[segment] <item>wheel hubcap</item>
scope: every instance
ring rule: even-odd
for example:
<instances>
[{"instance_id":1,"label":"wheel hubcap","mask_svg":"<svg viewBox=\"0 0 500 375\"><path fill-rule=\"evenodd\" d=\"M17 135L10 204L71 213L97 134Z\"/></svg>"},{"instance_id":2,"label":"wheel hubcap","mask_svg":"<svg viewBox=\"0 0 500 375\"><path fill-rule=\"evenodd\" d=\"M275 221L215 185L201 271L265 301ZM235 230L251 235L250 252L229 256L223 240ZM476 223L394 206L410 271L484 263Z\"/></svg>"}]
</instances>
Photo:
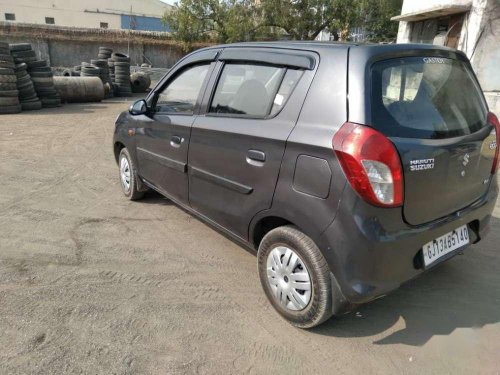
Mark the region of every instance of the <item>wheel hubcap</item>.
<instances>
[{"instance_id":1,"label":"wheel hubcap","mask_svg":"<svg viewBox=\"0 0 500 375\"><path fill-rule=\"evenodd\" d=\"M131 174L130 170L129 163L126 157L122 157L121 161L120 162L120 173L121 181L122 185L127 192L130 188L130 178Z\"/></svg>"},{"instance_id":2,"label":"wheel hubcap","mask_svg":"<svg viewBox=\"0 0 500 375\"><path fill-rule=\"evenodd\" d=\"M303 310L308 304L311 298L311 282L310 275L305 265L300 257L292 250L284 246L280 246L271 250L267 259L267 277L269 285L277 302L284 308L295 311Z\"/></svg>"}]
</instances>

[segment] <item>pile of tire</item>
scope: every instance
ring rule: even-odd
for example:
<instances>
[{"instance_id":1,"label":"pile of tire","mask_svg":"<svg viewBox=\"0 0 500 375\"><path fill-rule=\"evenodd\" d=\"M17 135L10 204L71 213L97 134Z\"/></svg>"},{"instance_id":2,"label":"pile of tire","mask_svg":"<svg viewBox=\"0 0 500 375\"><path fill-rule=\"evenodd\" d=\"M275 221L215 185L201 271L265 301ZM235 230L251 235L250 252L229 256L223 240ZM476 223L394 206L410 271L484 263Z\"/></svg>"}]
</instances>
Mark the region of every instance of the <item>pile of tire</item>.
<instances>
[{"instance_id":1,"label":"pile of tire","mask_svg":"<svg viewBox=\"0 0 500 375\"><path fill-rule=\"evenodd\" d=\"M110 77L112 84L116 83L115 82L115 68L114 61L111 57L109 60L108 58L108 65Z\"/></svg>"},{"instance_id":2,"label":"pile of tire","mask_svg":"<svg viewBox=\"0 0 500 375\"><path fill-rule=\"evenodd\" d=\"M30 67L29 63L28 65L30 74L33 81L36 92L41 101L44 108L52 108L61 106L61 99L59 94L55 88L53 78L53 73L51 68L47 64L44 60L39 60L35 66Z\"/></svg>"},{"instance_id":3,"label":"pile of tire","mask_svg":"<svg viewBox=\"0 0 500 375\"><path fill-rule=\"evenodd\" d=\"M100 73L99 75L102 81L105 86L109 86L107 97L111 97L113 96L112 83L109 73L108 60L106 59L97 59L95 60L91 60L91 64L98 67L100 69Z\"/></svg>"},{"instance_id":4,"label":"pile of tire","mask_svg":"<svg viewBox=\"0 0 500 375\"><path fill-rule=\"evenodd\" d=\"M130 78L130 57L124 54L118 53L113 53L112 58L114 62L115 76L115 96L130 97L132 93Z\"/></svg>"},{"instance_id":5,"label":"pile of tire","mask_svg":"<svg viewBox=\"0 0 500 375\"><path fill-rule=\"evenodd\" d=\"M17 86L17 78L14 70L15 68L14 60L10 53L9 43L0 43L0 114L12 114L21 112L21 106L19 102Z\"/></svg>"},{"instance_id":6,"label":"pile of tire","mask_svg":"<svg viewBox=\"0 0 500 375\"><path fill-rule=\"evenodd\" d=\"M16 64L26 63L27 67L27 71L33 82L36 93L41 102L43 107L48 108L57 107L61 106L61 100L59 95L54 86L52 69L45 60L39 60L37 57L35 52L32 48L31 44L28 43L10 44L10 50Z\"/></svg>"},{"instance_id":7,"label":"pile of tire","mask_svg":"<svg viewBox=\"0 0 500 375\"><path fill-rule=\"evenodd\" d=\"M98 59L102 59L107 60L111 58L112 56L113 51L111 48L105 47L99 47L99 50Z\"/></svg>"},{"instance_id":8,"label":"pile of tire","mask_svg":"<svg viewBox=\"0 0 500 375\"><path fill-rule=\"evenodd\" d=\"M18 95L21 106L23 111L38 110L42 108L42 103L38 97L31 77L27 70L28 68L27 63L21 63L16 65L15 70L14 68L17 78L17 88L19 93Z\"/></svg>"},{"instance_id":9,"label":"pile of tire","mask_svg":"<svg viewBox=\"0 0 500 375\"><path fill-rule=\"evenodd\" d=\"M94 65L84 62L82 62L81 68L81 72L80 76L83 77L100 77L100 68Z\"/></svg>"},{"instance_id":10,"label":"pile of tire","mask_svg":"<svg viewBox=\"0 0 500 375\"><path fill-rule=\"evenodd\" d=\"M140 71L133 73L130 78L131 82L132 90L132 92L137 93L145 93L149 88L151 84L151 79L147 73Z\"/></svg>"}]
</instances>

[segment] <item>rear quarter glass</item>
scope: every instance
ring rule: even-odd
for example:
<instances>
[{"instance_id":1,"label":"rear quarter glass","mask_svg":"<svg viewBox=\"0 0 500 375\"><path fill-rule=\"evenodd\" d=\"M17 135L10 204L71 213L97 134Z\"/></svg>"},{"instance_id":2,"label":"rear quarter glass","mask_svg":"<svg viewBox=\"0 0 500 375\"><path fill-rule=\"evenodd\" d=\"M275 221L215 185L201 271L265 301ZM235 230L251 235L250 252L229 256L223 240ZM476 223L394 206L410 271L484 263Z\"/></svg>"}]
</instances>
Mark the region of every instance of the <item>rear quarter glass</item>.
<instances>
[{"instance_id":1,"label":"rear quarter glass","mask_svg":"<svg viewBox=\"0 0 500 375\"><path fill-rule=\"evenodd\" d=\"M373 64L371 68L371 96L372 126L387 136L392 137L435 139L451 138L475 133L487 125L487 107L479 85L469 65L463 61L449 58L420 56L416 57L403 57L380 61Z\"/></svg>"}]
</instances>

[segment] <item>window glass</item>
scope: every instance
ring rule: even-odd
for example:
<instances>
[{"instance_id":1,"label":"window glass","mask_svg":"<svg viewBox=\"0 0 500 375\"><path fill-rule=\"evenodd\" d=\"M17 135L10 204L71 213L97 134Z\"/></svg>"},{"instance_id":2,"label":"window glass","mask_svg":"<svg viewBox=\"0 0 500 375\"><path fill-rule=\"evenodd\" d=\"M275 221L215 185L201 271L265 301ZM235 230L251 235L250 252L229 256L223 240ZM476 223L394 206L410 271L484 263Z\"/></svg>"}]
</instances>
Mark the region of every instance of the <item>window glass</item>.
<instances>
[{"instance_id":1,"label":"window glass","mask_svg":"<svg viewBox=\"0 0 500 375\"><path fill-rule=\"evenodd\" d=\"M15 21L15 14L13 13L5 13L5 20L10 21Z\"/></svg>"},{"instance_id":2,"label":"window glass","mask_svg":"<svg viewBox=\"0 0 500 375\"><path fill-rule=\"evenodd\" d=\"M243 64L229 64L225 66L221 76L209 111L213 113L245 115L255 117L266 117L270 112L285 70L284 68L274 67L261 65Z\"/></svg>"},{"instance_id":3,"label":"window glass","mask_svg":"<svg viewBox=\"0 0 500 375\"><path fill-rule=\"evenodd\" d=\"M108 29L109 25L108 23L104 22L100 22L100 28L103 28Z\"/></svg>"},{"instance_id":4,"label":"window glass","mask_svg":"<svg viewBox=\"0 0 500 375\"><path fill-rule=\"evenodd\" d=\"M273 106L270 115L273 116L277 114L283 108L298 82L303 74L303 70L294 70L288 69L284 77L280 88L274 99Z\"/></svg>"},{"instance_id":5,"label":"window glass","mask_svg":"<svg viewBox=\"0 0 500 375\"><path fill-rule=\"evenodd\" d=\"M208 64L191 67L185 70L172 81L168 85L159 95L156 105L156 111L159 112L175 113L188 114L192 114L203 83L206 77L209 68Z\"/></svg>"},{"instance_id":6,"label":"window glass","mask_svg":"<svg viewBox=\"0 0 500 375\"><path fill-rule=\"evenodd\" d=\"M422 138L445 138L465 135L473 133L485 126L487 112L483 97L478 84L467 65L458 60L438 57L413 57L415 58L394 59L376 63L372 70L372 105L373 125L387 135L392 136Z\"/></svg>"},{"instance_id":7,"label":"window glass","mask_svg":"<svg viewBox=\"0 0 500 375\"><path fill-rule=\"evenodd\" d=\"M46 24L55 24L55 19L52 17L45 17L45 20Z\"/></svg>"}]
</instances>

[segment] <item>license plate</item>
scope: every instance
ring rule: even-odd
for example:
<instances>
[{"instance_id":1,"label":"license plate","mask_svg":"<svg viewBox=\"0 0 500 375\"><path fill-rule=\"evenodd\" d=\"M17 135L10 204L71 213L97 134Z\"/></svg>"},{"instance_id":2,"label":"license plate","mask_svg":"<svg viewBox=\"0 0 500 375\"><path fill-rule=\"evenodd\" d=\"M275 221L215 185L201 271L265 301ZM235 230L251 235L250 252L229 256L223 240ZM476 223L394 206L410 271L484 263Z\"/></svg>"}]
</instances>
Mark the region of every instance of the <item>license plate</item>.
<instances>
[{"instance_id":1,"label":"license plate","mask_svg":"<svg viewBox=\"0 0 500 375\"><path fill-rule=\"evenodd\" d=\"M467 225L464 225L424 245L423 248L424 262L425 266L429 266L440 258L453 251L470 243L469 234Z\"/></svg>"}]
</instances>

